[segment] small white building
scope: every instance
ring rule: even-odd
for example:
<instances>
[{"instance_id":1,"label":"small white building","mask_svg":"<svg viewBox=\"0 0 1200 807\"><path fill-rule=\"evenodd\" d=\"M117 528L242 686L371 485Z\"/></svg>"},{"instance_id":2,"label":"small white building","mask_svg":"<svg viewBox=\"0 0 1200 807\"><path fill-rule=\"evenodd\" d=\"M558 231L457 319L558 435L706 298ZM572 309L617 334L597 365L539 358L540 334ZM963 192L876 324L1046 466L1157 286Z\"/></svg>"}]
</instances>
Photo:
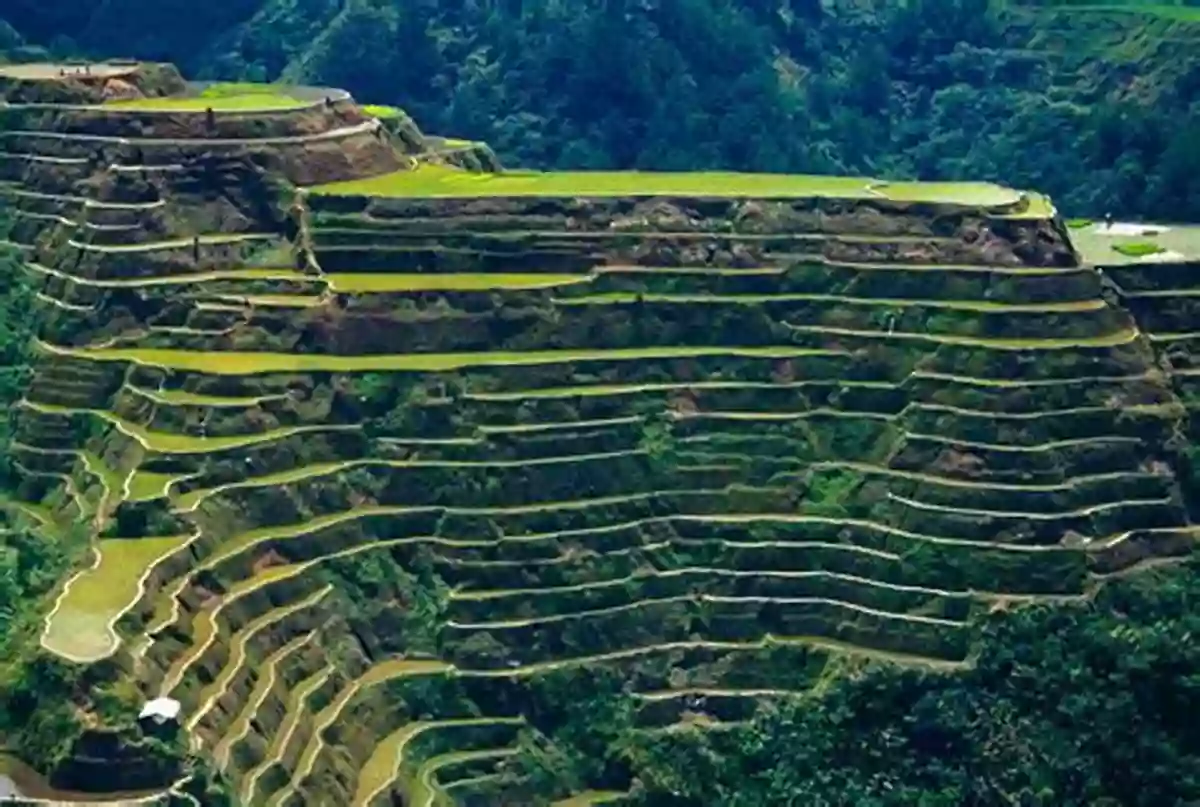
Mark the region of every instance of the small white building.
<instances>
[{"instance_id":1,"label":"small white building","mask_svg":"<svg viewBox=\"0 0 1200 807\"><path fill-rule=\"evenodd\" d=\"M152 720L157 724L161 725L167 722L176 720L181 712L181 703L175 699L164 697L145 702L138 717L139 721L146 720Z\"/></svg>"}]
</instances>

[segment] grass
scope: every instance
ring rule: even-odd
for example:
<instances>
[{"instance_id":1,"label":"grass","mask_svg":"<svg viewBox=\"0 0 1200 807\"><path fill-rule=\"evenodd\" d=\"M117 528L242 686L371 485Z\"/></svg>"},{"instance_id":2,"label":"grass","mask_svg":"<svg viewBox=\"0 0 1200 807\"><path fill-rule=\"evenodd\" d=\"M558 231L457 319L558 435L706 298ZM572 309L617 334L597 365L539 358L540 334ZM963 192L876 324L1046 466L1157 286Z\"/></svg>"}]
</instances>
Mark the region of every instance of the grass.
<instances>
[{"instance_id":1,"label":"grass","mask_svg":"<svg viewBox=\"0 0 1200 807\"><path fill-rule=\"evenodd\" d=\"M1065 220L1069 229L1081 229L1089 227L1094 223L1092 219L1082 218L1073 218Z\"/></svg>"},{"instance_id":2,"label":"grass","mask_svg":"<svg viewBox=\"0 0 1200 807\"><path fill-rule=\"evenodd\" d=\"M480 291L504 289L540 289L592 281L591 275L565 274L512 274L490 273L464 274L433 273L415 274L366 273L335 273L324 276L333 291L347 293L379 293L425 291Z\"/></svg>"},{"instance_id":3,"label":"grass","mask_svg":"<svg viewBox=\"0 0 1200 807\"><path fill-rule=\"evenodd\" d=\"M172 112L204 111L211 108L215 112L244 111L272 111L304 108L312 105L311 101L304 101L287 94L285 88L273 85L245 83L225 83L208 86L199 95L162 97L107 102L104 106L121 109Z\"/></svg>"},{"instance_id":4,"label":"grass","mask_svg":"<svg viewBox=\"0 0 1200 807\"><path fill-rule=\"evenodd\" d=\"M169 485L183 476L179 474L167 474L139 470L134 473L127 483L127 492L126 501L133 503L150 501L166 496Z\"/></svg>"},{"instance_id":5,"label":"grass","mask_svg":"<svg viewBox=\"0 0 1200 807\"><path fill-rule=\"evenodd\" d=\"M1131 257L1142 257L1160 253L1165 251L1164 248L1154 243L1142 241L1133 241L1129 242L1116 243L1112 245L1111 249L1123 255Z\"/></svg>"},{"instance_id":6,"label":"grass","mask_svg":"<svg viewBox=\"0 0 1200 807\"><path fill-rule=\"evenodd\" d=\"M373 104L364 104L359 107L363 112L374 117L382 119L393 119L405 117L406 113L401 109L392 106Z\"/></svg>"},{"instance_id":7,"label":"grass","mask_svg":"<svg viewBox=\"0 0 1200 807\"><path fill-rule=\"evenodd\" d=\"M548 172L514 171L497 174L473 173L447 166L424 165L416 169L309 188L311 194L431 198L498 197L581 197L648 196L791 198L884 198L990 206L1011 204L1017 200L1016 191L987 183L898 183L887 185L883 192L870 190L874 180L858 177L717 172Z\"/></svg>"},{"instance_id":8,"label":"grass","mask_svg":"<svg viewBox=\"0 0 1200 807\"><path fill-rule=\"evenodd\" d=\"M1164 261L1177 263L1200 260L1200 225L1179 225L1143 224L1141 234L1120 228L1120 222L1114 225L1115 232L1110 232L1103 223L1071 230L1070 239L1085 264L1104 267L1129 265L1144 262L1148 264ZM1147 240L1147 231L1154 231L1153 241Z\"/></svg>"},{"instance_id":9,"label":"grass","mask_svg":"<svg viewBox=\"0 0 1200 807\"><path fill-rule=\"evenodd\" d=\"M130 539L107 539L99 541L96 550L98 557L96 564L69 582L57 606L47 619L42 641L44 648L68 659L79 661L94 661L113 653L120 642L111 625L140 596L142 576L155 562L179 546L187 539L183 536Z\"/></svg>"},{"instance_id":10,"label":"grass","mask_svg":"<svg viewBox=\"0 0 1200 807\"><path fill-rule=\"evenodd\" d=\"M836 351L788 347L665 347L599 350L555 350L551 351L378 355L312 355L257 352L209 352L168 349L107 348L79 349L49 346L42 344L50 353L100 361L124 361L163 368L220 375L245 375L296 372L329 372L448 371L474 367L501 366L528 366L571 362L644 360L717 356L775 358L779 359L826 355L841 355ZM238 446L268 439L266 434L225 438L188 438L172 435L181 444L213 444L222 440L222 447ZM209 451L216 449L209 447L190 450Z\"/></svg>"},{"instance_id":11,"label":"grass","mask_svg":"<svg viewBox=\"0 0 1200 807\"><path fill-rule=\"evenodd\" d=\"M1017 191L990 183L980 182L909 182L883 182L872 185L871 189L877 194L891 201L904 202L928 202L933 201L966 205L978 205L988 207L999 205L1015 204L1021 198Z\"/></svg>"}]
</instances>

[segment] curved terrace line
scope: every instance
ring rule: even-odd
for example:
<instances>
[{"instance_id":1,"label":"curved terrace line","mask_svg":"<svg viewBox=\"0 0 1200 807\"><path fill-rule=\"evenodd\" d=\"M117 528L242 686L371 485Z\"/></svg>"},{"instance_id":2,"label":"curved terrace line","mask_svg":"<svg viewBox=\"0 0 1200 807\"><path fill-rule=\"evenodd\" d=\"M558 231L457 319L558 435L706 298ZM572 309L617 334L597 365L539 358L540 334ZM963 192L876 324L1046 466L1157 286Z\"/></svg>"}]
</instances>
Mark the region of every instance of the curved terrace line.
<instances>
[{"instance_id":1,"label":"curved terrace line","mask_svg":"<svg viewBox=\"0 0 1200 807\"><path fill-rule=\"evenodd\" d=\"M150 148L157 146L216 148L251 146L301 145L342 139L361 134L371 134L383 128L379 119L371 118L360 123L311 134L269 137L265 138L152 138L75 134L34 130L11 130L0 132L0 138L34 138L85 143L112 144Z\"/></svg>"},{"instance_id":2,"label":"curved terrace line","mask_svg":"<svg viewBox=\"0 0 1200 807\"><path fill-rule=\"evenodd\" d=\"M64 310L77 313L92 313L100 310L99 305L95 304L87 306L69 303L39 291L35 293L35 298L43 303L47 303Z\"/></svg>"},{"instance_id":3,"label":"curved terrace line","mask_svg":"<svg viewBox=\"0 0 1200 807\"><path fill-rule=\"evenodd\" d=\"M411 722L395 730L376 745L371 755L360 770L351 807L368 807L389 788L399 775L404 762L404 751L408 743L418 735L430 730L458 726L507 725L524 725L524 718L484 718L462 718Z\"/></svg>"},{"instance_id":4,"label":"curved terrace line","mask_svg":"<svg viewBox=\"0 0 1200 807\"><path fill-rule=\"evenodd\" d=\"M1063 439L1028 445L1006 444L996 444L959 439L940 435L910 432L906 432L903 437L908 440L919 440L959 447L988 451L1019 453L1038 453L1082 446L1109 444L1142 444L1142 440L1136 437L1120 435L1105 435L1094 437Z\"/></svg>"},{"instance_id":5,"label":"curved terrace line","mask_svg":"<svg viewBox=\"0 0 1200 807\"><path fill-rule=\"evenodd\" d=\"M970 590L952 591L914 585L896 584L881 580L824 569L797 571L775 570L747 570L700 566L688 566L670 569L655 569L651 571L629 574L619 578L556 586L533 588L511 588L488 590L451 590L449 600L474 602L502 600L507 598L536 597L617 587L652 579L711 575L716 577L797 580L829 578L851 583L909 593L926 594L954 599L967 599L975 592Z\"/></svg>"},{"instance_id":6,"label":"curved terrace line","mask_svg":"<svg viewBox=\"0 0 1200 807\"><path fill-rule=\"evenodd\" d=\"M233 490L262 487L273 487L307 481L358 468L380 467L385 468L520 468L594 461L644 455L648 453L642 449L625 449L606 452L509 460L394 460L373 458L316 464L260 477L227 483L210 488L193 491L178 498L175 511L179 513L194 512L202 502L215 495Z\"/></svg>"},{"instance_id":7,"label":"curved terrace line","mask_svg":"<svg viewBox=\"0 0 1200 807\"><path fill-rule=\"evenodd\" d=\"M28 408L43 414L70 416L75 415L88 415L96 417L106 422L147 450L163 454L202 454L254 446L298 435L324 431L353 431L361 429L361 425L351 424L309 425L281 427L257 434L235 435L220 437L198 437L174 433L158 432L133 424L106 410L85 409L34 402L26 398L18 402L17 406Z\"/></svg>"},{"instance_id":8,"label":"curved terrace line","mask_svg":"<svg viewBox=\"0 0 1200 807\"><path fill-rule=\"evenodd\" d=\"M529 399L557 399L581 396L593 397L634 394L649 392L758 389L770 390L783 389L794 389L799 390L809 387L848 387L892 390L899 388L894 383L848 379L810 379L796 382L710 381L616 384L604 384L568 387L552 387L504 392L468 392L461 395L462 400L485 402L505 402Z\"/></svg>"},{"instance_id":9,"label":"curved terrace line","mask_svg":"<svg viewBox=\"0 0 1200 807\"><path fill-rule=\"evenodd\" d=\"M831 267L862 271L897 271L987 273L1002 275L1051 276L1091 273L1095 270L1083 266L1065 267L1017 266L997 264L925 264L907 263L861 262L825 258L824 256L816 256L817 262Z\"/></svg>"},{"instance_id":10,"label":"curved terrace line","mask_svg":"<svg viewBox=\"0 0 1200 807\"><path fill-rule=\"evenodd\" d=\"M994 550L1017 553L1029 553L1096 552L1109 549L1123 542L1138 531L1128 531L1094 541L1087 546L1076 550L1057 545L1028 545L962 538L953 538L921 534L886 524L867 520L806 515L791 513L756 513L751 514L701 515L676 515L664 518L675 520L734 524L764 522L772 522L802 524L825 524L835 527L857 527L874 530L909 540L983 550ZM798 542L769 540L745 542L746 546L790 545ZM721 540L735 546L740 543ZM1163 528L1172 532L1175 528Z\"/></svg>"},{"instance_id":11,"label":"curved terrace line","mask_svg":"<svg viewBox=\"0 0 1200 807\"><path fill-rule=\"evenodd\" d=\"M1060 338L1014 339L956 336L939 334L887 331L878 331L810 325L799 325L785 321L780 323L794 333L884 340L919 341L937 344L1009 351L1038 350L1063 350L1084 347L1115 347L1131 343L1142 335L1135 327L1126 328L1103 336Z\"/></svg>"},{"instance_id":12,"label":"curved terrace line","mask_svg":"<svg viewBox=\"0 0 1200 807\"><path fill-rule=\"evenodd\" d=\"M792 690L769 688L756 689L752 688L744 688L687 687L680 689L659 690L634 693L634 697L644 701L655 702L695 696L720 698L724 697L731 698L792 697L805 696L806 692Z\"/></svg>"},{"instance_id":13,"label":"curved terrace line","mask_svg":"<svg viewBox=\"0 0 1200 807\"><path fill-rule=\"evenodd\" d=\"M1148 370L1139 374L1119 376L1085 376L1044 379L1007 379L966 376L931 371L913 370L908 377L915 380L932 380L947 383L956 383L973 386L1016 388L1084 384L1113 383L1125 383L1156 380L1157 370Z\"/></svg>"},{"instance_id":14,"label":"curved terrace line","mask_svg":"<svg viewBox=\"0 0 1200 807\"><path fill-rule=\"evenodd\" d=\"M210 408L247 408L273 401L287 401L290 397L285 393L240 397L210 395L180 390L151 390L126 381L121 388L146 398L157 404L172 407L181 407L192 406Z\"/></svg>"},{"instance_id":15,"label":"curved terrace line","mask_svg":"<svg viewBox=\"0 0 1200 807\"><path fill-rule=\"evenodd\" d=\"M436 772L442 767L461 762L496 758L501 759L513 756L520 752L518 748L510 748L452 752L435 756L422 763L416 774L412 790L412 804L416 807L434 807L437 794L444 789L436 780Z\"/></svg>"},{"instance_id":16,"label":"curved terrace line","mask_svg":"<svg viewBox=\"0 0 1200 807\"><path fill-rule=\"evenodd\" d=\"M816 470L832 470L847 469L869 474L897 477L939 486L1018 492L1042 492L1051 493L1075 490L1094 483L1124 478L1162 478L1160 474L1138 471L1117 471L1094 474L1082 474L1067 478L1061 482L1041 484L1031 483L1002 483L983 480L961 479L862 463L829 461L813 463L807 466ZM1086 438L1077 442L1084 443L1090 442ZM1110 438L1095 438L1105 440Z\"/></svg>"},{"instance_id":17,"label":"curved terrace line","mask_svg":"<svg viewBox=\"0 0 1200 807\"><path fill-rule=\"evenodd\" d=\"M215 246L271 240L277 237L274 233L223 233L199 235L191 238L182 238L151 242L144 242L133 244L100 244L68 240L67 245L85 252L114 253L141 253L180 249L192 249L198 241L200 246Z\"/></svg>"},{"instance_id":18,"label":"curved terrace line","mask_svg":"<svg viewBox=\"0 0 1200 807\"><path fill-rule=\"evenodd\" d=\"M592 295L550 299L554 305L569 306L654 303L759 305L774 303L807 302L825 302L843 305L902 308L919 307L983 313L1015 314L1020 313L1059 313L1085 312L1109 309L1107 303L1101 298L1080 301L1033 303L1006 303L986 301L924 299L916 298L867 298L845 295L788 292L772 294L680 294L624 292L609 292Z\"/></svg>"},{"instance_id":19,"label":"curved terrace line","mask_svg":"<svg viewBox=\"0 0 1200 807\"><path fill-rule=\"evenodd\" d=\"M27 262L26 266L36 273L57 278L75 284L100 288L135 288L200 284L216 281L246 281L269 280L321 282L319 277L287 269L265 268L248 268L229 270L217 270L195 273L136 278L92 278L68 273L33 262Z\"/></svg>"},{"instance_id":20,"label":"curved terrace line","mask_svg":"<svg viewBox=\"0 0 1200 807\"><path fill-rule=\"evenodd\" d=\"M288 784L274 795L268 803L268 807L282 807L311 774L314 765L324 747L323 734L340 716L346 705L361 691L398 678L404 677L443 673L450 669L448 664L438 661L396 659L382 662L370 668L362 675L343 688L329 705L315 715L310 739L302 752Z\"/></svg>"},{"instance_id":21,"label":"curved terrace line","mask_svg":"<svg viewBox=\"0 0 1200 807\"><path fill-rule=\"evenodd\" d=\"M191 667L202 657L217 638L219 631L218 619L226 608L268 585L294 577L306 568L306 564L288 564L279 566L272 566L250 578L240 581L219 598L219 602L212 608L199 611L192 622L191 642L169 667L159 688L159 697L168 697L180 686Z\"/></svg>"},{"instance_id":22,"label":"curved terrace line","mask_svg":"<svg viewBox=\"0 0 1200 807\"><path fill-rule=\"evenodd\" d=\"M165 613L157 606L155 615L143 630L147 646L155 641L158 635L180 619L180 596L197 574L214 569L222 563L240 555L267 541L292 539L358 518L379 514L369 513L363 516L351 511L283 527L264 527L242 533L225 543L220 544L217 552L193 565L180 576L171 580L169 589L165 584L161 598L170 604ZM321 554L307 560L273 566L236 581L220 596L217 608L201 612L200 616L215 629L217 612L230 602L238 600L269 584L299 577L317 565L365 552L410 544L446 540L431 536L407 536L399 538L375 540L353 545L329 554Z\"/></svg>"},{"instance_id":23,"label":"curved terrace line","mask_svg":"<svg viewBox=\"0 0 1200 807\"><path fill-rule=\"evenodd\" d=\"M229 729L213 748L213 758L218 769L224 773L228 770L232 749L249 734L253 719L280 678L277 669L279 664L301 648L312 642L318 632L312 631L290 641L271 654L262 664L262 671L257 680L255 685Z\"/></svg>"},{"instance_id":24,"label":"curved terrace line","mask_svg":"<svg viewBox=\"0 0 1200 807\"><path fill-rule=\"evenodd\" d=\"M1111 414L1115 417L1132 412L1145 413L1172 413L1178 411L1178 406L1171 404L1137 404L1130 406L1117 406L1097 405L1038 410L1031 412L1018 412L977 410L944 404L921 401L911 401L899 414L904 415L910 410L919 410L941 412L961 417L1001 420L1036 420L1044 418L1106 413Z\"/></svg>"},{"instance_id":25,"label":"curved terrace line","mask_svg":"<svg viewBox=\"0 0 1200 807\"><path fill-rule=\"evenodd\" d=\"M759 421L770 421L789 422L821 417L854 418L890 422L899 418L899 413L883 413L860 410L846 410L822 406L807 410L787 412L727 410L668 411L667 416L672 420L682 422L697 420L722 420L754 422ZM712 434L692 436L711 438Z\"/></svg>"},{"instance_id":26,"label":"curved terrace line","mask_svg":"<svg viewBox=\"0 0 1200 807\"><path fill-rule=\"evenodd\" d=\"M691 602L708 603L769 603L793 605L829 605L893 620L921 622L964 629L968 626L967 622L913 614L904 614L882 611L847 601L822 597L796 597L746 596L738 597L701 593L654 598L646 598L619 605L544 616L486 622L459 622L448 618L444 623L445 628L464 631L499 631L567 622L640 609L647 606Z\"/></svg>"},{"instance_id":27,"label":"curved terrace line","mask_svg":"<svg viewBox=\"0 0 1200 807\"><path fill-rule=\"evenodd\" d=\"M573 795L567 798L555 802L549 807L592 807L617 801L630 797L630 792L613 791L587 790Z\"/></svg>"},{"instance_id":28,"label":"curved terrace line","mask_svg":"<svg viewBox=\"0 0 1200 807\"><path fill-rule=\"evenodd\" d=\"M303 598L272 609L256 617L229 637L230 653L228 659L211 683L200 692L198 705L184 723L185 731L192 735L193 750L199 750L200 741L195 732L200 723L227 690L230 683L246 660L248 642L260 631L304 609L318 605L333 589L332 583Z\"/></svg>"},{"instance_id":29,"label":"curved terrace line","mask_svg":"<svg viewBox=\"0 0 1200 807\"><path fill-rule=\"evenodd\" d=\"M319 671L300 682L292 689L283 720L274 736L263 759L243 777L240 793L242 804L253 804L258 781L272 765L279 763L294 734L304 712L307 699L324 685L334 673L333 665L326 660L326 666Z\"/></svg>"},{"instance_id":30,"label":"curved terrace line","mask_svg":"<svg viewBox=\"0 0 1200 807\"><path fill-rule=\"evenodd\" d=\"M997 511L969 508L961 508L927 503L894 494L889 491L886 498L911 508L950 515L994 519L1011 519L1035 521L1053 521L1065 519L1090 517L1105 511L1125 507L1163 506L1170 505L1172 500L1169 496L1158 499L1128 499L1102 503L1056 513L1043 513L1012 511Z\"/></svg>"}]
</instances>

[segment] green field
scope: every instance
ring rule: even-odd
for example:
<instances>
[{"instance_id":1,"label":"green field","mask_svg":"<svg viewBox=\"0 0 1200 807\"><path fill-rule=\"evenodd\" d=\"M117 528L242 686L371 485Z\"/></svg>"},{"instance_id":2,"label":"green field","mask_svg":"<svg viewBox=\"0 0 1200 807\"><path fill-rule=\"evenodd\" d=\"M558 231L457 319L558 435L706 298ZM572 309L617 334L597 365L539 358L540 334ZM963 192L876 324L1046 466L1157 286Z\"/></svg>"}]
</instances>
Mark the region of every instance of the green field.
<instances>
[{"instance_id":1,"label":"green field","mask_svg":"<svg viewBox=\"0 0 1200 807\"><path fill-rule=\"evenodd\" d=\"M380 119L392 119L404 117L405 113L400 109L392 106L373 104L360 105L360 109L367 114Z\"/></svg>"},{"instance_id":2,"label":"green field","mask_svg":"<svg viewBox=\"0 0 1200 807\"><path fill-rule=\"evenodd\" d=\"M667 172L548 172L514 171L497 174L473 173L445 166L424 165L419 168L363 179L312 187L308 190L313 194L427 198L512 197L592 197L647 196L793 198L888 198L896 201L929 202L991 206L1014 204L1018 199L1017 191L988 183L893 183L872 191L877 181L862 177L714 172L671 173Z\"/></svg>"},{"instance_id":3,"label":"green field","mask_svg":"<svg viewBox=\"0 0 1200 807\"><path fill-rule=\"evenodd\" d=\"M1161 261L1171 263L1200 260L1200 225L1165 225L1145 224L1143 232L1124 232L1121 223L1115 224L1111 232L1102 221L1088 226L1075 228L1070 231L1070 239L1085 263L1097 266L1116 266L1145 262L1152 263Z\"/></svg>"},{"instance_id":4,"label":"green field","mask_svg":"<svg viewBox=\"0 0 1200 807\"><path fill-rule=\"evenodd\" d=\"M547 288L590 281L592 276L586 275L476 273L475 274L445 273L404 274L400 273L336 273L324 276L333 291L347 293L376 293L430 291L480 291L502 289L514 290Z\"/></svg>"},{"instance_id":5,"label":"green field","mask_svg":"<svg viewBox=\"0 0 1200 807\"><path fill-rule=\"evenodd\" d=\"M143 365L221 375L247 375L289 372L325 372L450 371L468 367L536 365L569 362L643 360L713 356L781 358L820 355L830 355L830 351L785 347L661 347L605 350L571 350L429 354L373 355L350 355L290 354L259 352L206 352L172 349L104 348L79 350L63 348L49 348L50 352L103 361L127 361ZM246 444L255 441L253 436L222 439L221 446ZM216 439L179 438L177 442L188 445L213 443ZM156 446L156 450L187 450L183 445L170 447Z\"/></svg>"},{"instance_id":6,"label":"green field","mask_svg":"<svg viewBox=\"0 0 1200 807\"><path fill-rule=\"evenodd\" d=\"M228 83L211 85L195 96L171 96L106 102L105 106L120 109L171 112L204 111L211 108L216 112L243 111L272 111L302 108L312 106L312 102L302 100L287 94L286 88L267 84Z\"/></svg>"},{"instance_id":7,"label":"green field","mask_svg":"<svg viewBox=\"0 0 1200 807\"><path fill-rule=\"evenodd\" d=\"M42 643L48 649L67 658L93 660L101 658L115 650L118 640L111 626L120 613L134 602L140 593L142 575L156 561L186 541L184 536L168 537L100 540L97 546L98 562L71 581L56 608L47 619Z\"/></svg>"}]
</instances>

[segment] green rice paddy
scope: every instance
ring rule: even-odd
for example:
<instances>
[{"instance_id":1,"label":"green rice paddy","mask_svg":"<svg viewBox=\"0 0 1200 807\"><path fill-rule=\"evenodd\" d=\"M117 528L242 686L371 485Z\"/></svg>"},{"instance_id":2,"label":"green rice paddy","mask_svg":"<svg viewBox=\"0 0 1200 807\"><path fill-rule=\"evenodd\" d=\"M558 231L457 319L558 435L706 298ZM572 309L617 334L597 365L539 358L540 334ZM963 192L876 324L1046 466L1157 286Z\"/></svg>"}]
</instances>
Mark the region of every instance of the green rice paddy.
<instances>
[{"instance_id":1,"label":"green rice paddy","mask_svg":"<svg viewBox=\"0 0 1200 807\"><path fill-rule=\"evenodd\" d=\"M285 87L265 84L239 83L212 84L195 96L172 96L113 101L106 102L105 106L117 109L162 112L201 112L211 109L215 112L277 111L303 108L313 106L313 101L305 101L288 94Z\"/></svg>"},{"instance_id":2,"label":"green rice paddy","mask_svg":"<svg viewBox=\"0 0 1200 807\"><path fill-rule=\"evenodd\" d=\"M401 274L378 273L336 273L323 276L333 291L347 293L377 293L431 291L471 291L540 289L590 281L592 276L569 274L513 274L491 273L458 274L446 273Z\"/></svg>"},{"instance_id":3,"label":"green rice paddy","mask_svg":"<svg viewBox=\"0 0 1200 807\"><path fill-rule=\"evenodd\" d=\"M186 536L128 539L104 539L97 543L98 562L68 583L64 594L47 620L42 642L47 649L69 659L93 661L106 656L115 650L119 641L111 625L140 596L142 575L158 560L185 542Z\"/></svg>"},{"instance_id":4,"label":"green rice paddy","mask_svg":"<svg viewBox=\"0 0 1200 807\"><path fill-rule=\"evenodd\" d=\"M897 182L887 181L874 184L869 187L873 192L889 200L899 202L939 202L966 205L978 205L986 207L1015 204L1020 200L1020 192L990 183L980 182Z\"/></svg>"},{"instance_id":5,"label":"green rice paddy","mask_svg":"<svg viewBox=\"0 0 1200 807\"><path fill-rule=\"evenodd\" d=\"M986 183L891 183L876 192L877 180L859 177L713 172L551 172L509 171L497 174L474 173L447 166L423 165L418 168L369 178L312 187L308 190L313 194L421 198L508 197L590 197L645 196L794 198L885 198L903 201L977 205L989 207L1011 205L1019 199L1017 191Z\"/></svg>"},{"instance_id":6,"label":"green rice paddy","mask_svg":"<svg viewBox=\"0 0 1200 807\"><path fill-rule=\"evenodd\" d=\"M546 351L379 355L311 355L258 352L207 352L172 349L106 348L80 349L45 346L52 353L100 361L124 361L142 365L219 375L248 375L295 372L433 372L457 370L470 367L539 365L572 362L645 360L718 356L782 359L826 355L841 355L836 351L788 347L663 347L599 350L552 350ZM182 444L222 442L223 447L248 444L265 438L261 435L235 438L177 438L169 442ZM180 450L157 446L155 450Z\"/></svg>"},{"instance_id":7,"label":"green rice paddy","mask_svg":"<svg viewBox=\"0 0 1200 807\"><path fill-rule=\"evenodd\" d=\"M127 492L126 500L133 503L149 501L166 496L168 487L173 482L181 478L179 474L166 474L137 470L126 484Z\"/></svg>"},{"instance_id":8,"label":"green rice paddy","mask_svg":"<svg viewBox=\"0 0 1200 807\"><path fill-rule=\"evenodd\" d=\"M360 105L360 109L367 114L380 119L393 119L405 117L404 111L396 107L386 105L370 104Z\"/></svg>"},{"instance_id":9,"label":"green rice paddy","mask_svg":"<svg viewBox=\"0 0 1200 807\"><path fill-rule=\"evenodd\" d=\"M1200 225L1158 225L1151 223L1136 225L1117 223L1111 229L1102 222L1069 230L1071 242L1080 254L1083 262L1093 266L1122 266L1141 263L1178 263L1200 261Z\"/></svg>"}]
</instances>

